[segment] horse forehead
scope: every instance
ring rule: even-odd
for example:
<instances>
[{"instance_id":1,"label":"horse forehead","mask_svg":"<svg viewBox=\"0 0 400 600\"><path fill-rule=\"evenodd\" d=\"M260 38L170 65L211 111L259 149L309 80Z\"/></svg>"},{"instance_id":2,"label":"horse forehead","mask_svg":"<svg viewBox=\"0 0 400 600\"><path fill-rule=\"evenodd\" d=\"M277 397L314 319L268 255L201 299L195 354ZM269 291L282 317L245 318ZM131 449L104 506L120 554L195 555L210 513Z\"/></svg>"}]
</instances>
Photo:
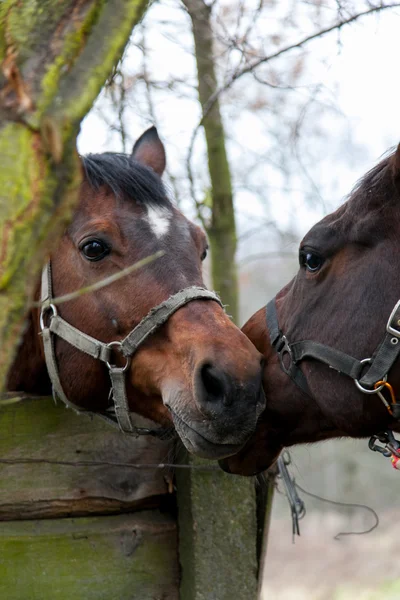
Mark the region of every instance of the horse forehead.
<instances>
[{"instance_id":1,"label":"horse forehead","mask_svg":"<svg viewBox=\"0 0 400 600\"><path fill-rule=\"evenodd\" d=\"M147 210L146 219L147 220L151 230L155 236L159 239L163 238L168 233L170 229L173 216L172 210L168 207L160 206L150 206L152 205L146 207Z\"/></svg>"}]
</instances>

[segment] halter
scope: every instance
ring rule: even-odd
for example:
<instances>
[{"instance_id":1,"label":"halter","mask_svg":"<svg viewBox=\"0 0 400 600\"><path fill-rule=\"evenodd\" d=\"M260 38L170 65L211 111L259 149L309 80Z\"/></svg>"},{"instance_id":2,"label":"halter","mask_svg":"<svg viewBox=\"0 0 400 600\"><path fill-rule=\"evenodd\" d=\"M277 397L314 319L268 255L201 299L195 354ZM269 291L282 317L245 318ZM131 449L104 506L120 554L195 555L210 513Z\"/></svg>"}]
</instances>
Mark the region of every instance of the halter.
<instances>
[{"instance_id":1,"label":"halter","mask_svg":"<svg viewBox=\"0 0 400 600\"><path fill-rule=\"evenodd\" d=\"M165 429L152 429L135 426L132 422L126 393L125 374L129 367L132 357L145 340L156 331L180 308L193 300L212 300L223 306L217 294L203 288L194 286L186 288L171 296L165 301L152 309L124 339L105 343L98 340L82 332L67 322L58 314L56 306L52 302L52 287L51 266L50 261L42 270L40 327L43 340L45 359L48 373L52 386L54 399L59 398L64 404L78 412L91 416L97 415L113 425L117 425L122 432L136 436L148 434L160 437L165 437ZM109 371L111 382L110 396L113 401L113 406L105 411L96 412L83 409L69 401L63 390L58 371L54 346L54 335L60 337L79 350L105 363ZM117 350L126 360L125 365L121 368L112 363L112 354Z\"/></svg>"},{"instance_id":2,"label":"halter","mask_svg":"<svg viewBox=\"0 0 400 600\"><path fill-rule=\"evenodd\" d=\"M387 323L384 338L371 357L359 360L340 351L320 343L308 340L290 343L285 335L280 331L277 315L275 298L266 305L266 320L272 346L278 354L282 370L310 397L311 393L306 378L298 365L303 360L307 358L315 359L327 365L340 373L351 377L360 391L366 394L377 394L392 417L400 421L400 404L396 402L396 398L392 387L387 381L389 371L400 354L400 301L394 306ZM390 429L373 436L369 442L369 448L391 458L394 467L400 470L400 444L394 437ZM388 402L382 393L383 388L389 389L392 402ZM367 365L367 370L363 375Z\"/></svg>"},{"instance_id":3,"label":"halter","mask_svg":"<svg viewBox=\"0 0 400 600\"><path fill-rule=\"evenodd\" d=\"M371 358L360 360L352 357L345 353L320 343L308 340L290 343L285 335L280 330L277 316L275 298L266 305L266 319L272 345L278 354L282 370L307 394L311 395L307 380L298 365L301 361L307 358L313 358L327 365L333 369L352 378L359 390L366 394L377 394L393 417L400 421L400 404L397 404L393 393L391 403L387 402L380 390L386 387L392 388L387 382L387 377L389 371L400 354L400 300L395 306L391 313L386 326L386 332L382 341L375 351ZM368 370L362 374L368 364Z\"/></svg>"}]
</instances>

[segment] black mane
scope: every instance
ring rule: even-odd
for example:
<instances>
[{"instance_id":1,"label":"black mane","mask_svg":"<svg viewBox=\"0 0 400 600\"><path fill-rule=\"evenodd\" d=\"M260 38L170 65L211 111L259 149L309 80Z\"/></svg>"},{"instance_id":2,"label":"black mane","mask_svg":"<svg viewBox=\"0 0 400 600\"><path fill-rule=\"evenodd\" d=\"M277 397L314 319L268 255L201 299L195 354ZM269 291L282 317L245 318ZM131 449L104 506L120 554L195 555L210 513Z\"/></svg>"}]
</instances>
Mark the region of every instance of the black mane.
<instances>
[{"instance_id":1,"label":"black mane","mask_svg":"<svg viewBox=\"0 0 400 600\"><path fill-rule=\"evenodd\" d=\"M112 190L116 197L137 202L146 205L169 206L170 202L161 179L152 169L132 159L128 154L107 152L100 154L90 154L81 157L87 181L92 188L97 190L102 186L106 186Z\"/></svg>"}]
</instances>

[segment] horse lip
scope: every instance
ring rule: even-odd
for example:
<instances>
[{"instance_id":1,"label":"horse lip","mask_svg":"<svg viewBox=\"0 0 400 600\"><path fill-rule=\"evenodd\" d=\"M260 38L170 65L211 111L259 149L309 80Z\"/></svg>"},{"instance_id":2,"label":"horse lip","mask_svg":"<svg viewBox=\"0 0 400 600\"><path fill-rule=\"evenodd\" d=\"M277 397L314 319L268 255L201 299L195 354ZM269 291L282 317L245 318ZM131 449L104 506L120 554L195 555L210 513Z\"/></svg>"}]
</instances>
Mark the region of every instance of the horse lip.
<instances>
[{"instance_id":1,"label":"horse lip","mask_svg":"<svg viewBox=\"0 0 400 600\"><path fill-rule=\"evenodd\" d=\"M194 429L179 417L170 409L176 430L178 434L188 451L201 457L215 460L225 458L237 454L239 450L243 447L246 441L236 444L225 444L215 443L206 438L196 430Z\"/></svg>"}]
</instances>

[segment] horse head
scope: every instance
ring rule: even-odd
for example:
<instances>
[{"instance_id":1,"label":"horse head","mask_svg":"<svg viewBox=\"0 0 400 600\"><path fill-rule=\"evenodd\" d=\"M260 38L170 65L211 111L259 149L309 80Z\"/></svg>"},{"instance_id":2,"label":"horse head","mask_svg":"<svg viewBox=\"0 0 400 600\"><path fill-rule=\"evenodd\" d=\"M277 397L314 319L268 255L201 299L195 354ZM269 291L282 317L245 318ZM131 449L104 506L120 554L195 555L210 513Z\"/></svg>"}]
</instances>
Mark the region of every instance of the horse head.
<instances>
[{"instance_id":1,"label":"horse head","mask_svg":"<svg viewBox=\"0 0 400 600\"><path fill-rule=\"evenodd\" d=\"M155 128L150 128L136 143L131 156L109 153L89 155L82 158L83 174L79 203L69 226L50 258L53 297L59 297L97 282L157 253L164 253L146 266L94 292L80 295L58 306L57 310L64 322L97 341L102 348L116 347L153 309L182 290L203 287L202 264L207 252L207 240L202 230L186 218L169 200L161 179L166 164L165 151ZM125 391L129 410L155 421L165 428L175 427L187 448L198 455L213 458L235 453L244 444L253 431L264 404L261 382L261 356L248 339L230 320L219 303L207 298L196 297L168 315L167 321L150 334L131 357L125 377ZM69 402L83 410L105 413L110 407L110 381L107 366L61 337L53 334L54 360L63 391ZM47 395L51 390L39 328L39 310L33 309L29 316L26 333L9 376L8 389Z\"/></svg>"},{"instance_id":2,"label":"horse head","mask_svg":"<svg viewBox=\"0 0 400 600\"><path fill-rule=\"evenodd\" d=\"M400 147L364 176L344 204L313 227L300 243L298 274L277 295L274 301L251 317L243 329L265 358L263 381L267 401L266 409L260 418L255 434L237 455L222 461L222 467L231 473L253 474L268 468L275 460L283 447L338 437L368 437L386 429L399 431L398 410L385 383L386 378L395 393L400 391L400 365L397 359L400 352L400 310L397 304L400 298Z\"/></svg>"}]
</instances>

